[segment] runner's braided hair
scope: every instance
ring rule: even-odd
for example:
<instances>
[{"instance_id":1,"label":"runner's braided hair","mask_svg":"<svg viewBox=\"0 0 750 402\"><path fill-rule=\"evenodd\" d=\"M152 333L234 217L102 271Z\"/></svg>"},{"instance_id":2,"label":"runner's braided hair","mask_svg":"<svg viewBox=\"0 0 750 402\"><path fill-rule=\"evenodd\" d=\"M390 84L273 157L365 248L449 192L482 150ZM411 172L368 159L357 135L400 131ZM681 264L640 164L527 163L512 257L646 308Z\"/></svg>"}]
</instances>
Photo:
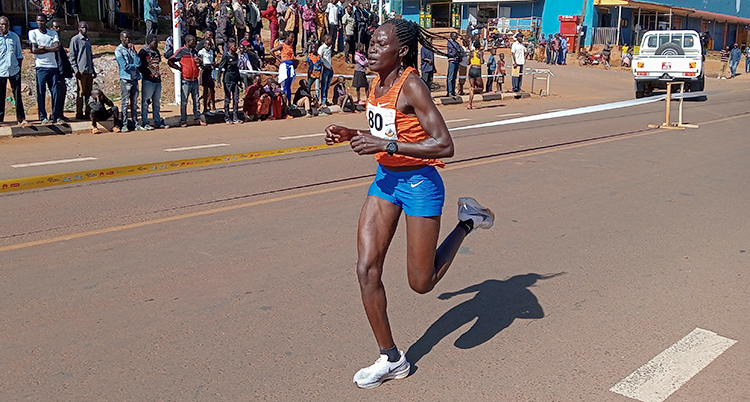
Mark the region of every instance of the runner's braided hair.
<instances>
[{"instance_id":1,"label":"runner's braided hair","mask_svg":"<svg viewBox=\"0 0 750 402\"><path fill-rule=\"evenodd\" d=\"M383 25L390 24L394 26L400 46L407 46L409 50L402 62L403 67L409 67L418 68L418 43L434 52L442 55L446 55L446 53L435 48L429 40L434 38L443 39L440 35L433 34L420 26L415 22L398 18L387 20Z\"/></svg>"}]
</instances>

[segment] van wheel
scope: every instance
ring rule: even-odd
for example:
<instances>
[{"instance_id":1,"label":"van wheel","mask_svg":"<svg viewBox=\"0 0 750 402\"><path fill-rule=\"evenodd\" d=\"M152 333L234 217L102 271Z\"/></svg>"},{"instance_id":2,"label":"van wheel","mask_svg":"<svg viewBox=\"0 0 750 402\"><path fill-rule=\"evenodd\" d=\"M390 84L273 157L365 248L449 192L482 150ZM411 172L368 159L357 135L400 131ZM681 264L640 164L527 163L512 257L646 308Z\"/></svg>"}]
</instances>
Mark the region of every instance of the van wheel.
<instances>
[{"instance_id":1,"label":"van wheel","mask_svg":"<svg viewBox=\"0 0 750 402\"><path fill-rule=\"evenodd\" d=\"M635 94L635 98L638 99L643 98L644 96L644 91L636 91Z\"/></svg>"}]
</instances>

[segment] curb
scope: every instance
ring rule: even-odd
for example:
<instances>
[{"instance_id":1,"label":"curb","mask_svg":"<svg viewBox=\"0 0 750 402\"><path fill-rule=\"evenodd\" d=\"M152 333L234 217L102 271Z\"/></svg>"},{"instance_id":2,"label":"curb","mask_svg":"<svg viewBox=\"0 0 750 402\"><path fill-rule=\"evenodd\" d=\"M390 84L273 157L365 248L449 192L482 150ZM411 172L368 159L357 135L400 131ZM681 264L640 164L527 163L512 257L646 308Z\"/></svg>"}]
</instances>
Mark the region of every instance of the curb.
<instances>
[{"instance_id":1,"label":"curb","mask_svg":"<svg viewBox=\"0 0 750 402\"><path fill-rule=\"evenodd\" d=\"M5 127L0 127L0 138L9 137L36 136L59 135L72 134L89 133L92 127L91 122L87 121L81 121L61 124L41 125L37 125L30 127L11 126ZM530 93L522 92L517 93L489 93L475 96L475 101L480 101L485 102L498 100L519 99L530 98ZM436 105L455 105L468 102L468 95L453 97L435 97L434 101ZM165 124L172 128L180 128L180 116L170 116L164 118ZM208 124L213 124L224 123L224 113L218 113L213 116L204 116ZM336 114L342 112L341 108L337 105L332 106L320 109L320 112L324 112L328 114ZM100 123L98 124L111 133L113 124L110 120L109 122ZM303 113L297 109L289 113L295 117L302 117ZM187 122L189 126L196 125L195 119L189 115Z\"/></svg>"}]
</instances>

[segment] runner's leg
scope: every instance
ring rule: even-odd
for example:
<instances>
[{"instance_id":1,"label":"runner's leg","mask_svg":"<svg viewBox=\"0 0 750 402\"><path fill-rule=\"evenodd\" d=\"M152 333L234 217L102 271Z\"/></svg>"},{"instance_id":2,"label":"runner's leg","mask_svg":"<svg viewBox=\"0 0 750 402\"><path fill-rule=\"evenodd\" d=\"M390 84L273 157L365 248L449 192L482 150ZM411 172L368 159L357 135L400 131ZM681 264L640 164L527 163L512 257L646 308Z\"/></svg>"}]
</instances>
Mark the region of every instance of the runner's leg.
<instances>
[{"instance_id":1,"label":"runner's leg","mask_svg":"<svg viewBox=\"0 0 750 402\"><path fill-rule=\"evenodd\" d=\"M440 227L440 217L415 217L406 215L407 246L407 273L410 286L416 292L422 294L430 292L446 273L452 262L467 233L466 229L458 226L447 236L440 246L436 250Z\"/></svg>"},{"instance_id":2,"label":"runner's leg","mask_svg":"<svg viewBox=\"0 0 750 402\"><path fill-rule=\"evenodd\" d=\"M387 316L387 303L385 291L381 278L385 256L395 231L401 211L400 207L390 202L375 196L367 196L360 215L358 229L358 250L357 273L362 299L367 317L380 349L384 350L392 348L395 344Z\"/></svg>"}]
</instances>

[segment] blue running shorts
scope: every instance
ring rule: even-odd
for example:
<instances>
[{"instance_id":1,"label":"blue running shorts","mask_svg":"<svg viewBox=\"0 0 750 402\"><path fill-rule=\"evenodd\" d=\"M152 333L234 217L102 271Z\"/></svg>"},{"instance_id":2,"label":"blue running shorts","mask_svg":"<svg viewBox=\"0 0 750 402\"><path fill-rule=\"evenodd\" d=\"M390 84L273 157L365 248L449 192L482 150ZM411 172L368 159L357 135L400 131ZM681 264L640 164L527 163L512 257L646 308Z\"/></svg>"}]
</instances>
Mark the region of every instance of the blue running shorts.
<instances>
[{"instance_id":1,"label":"blue running shorts","mask_svg":"<svg viewBox=\"0 0 750 402\"><path fill-rule=\"evenodd\" d=\"M402 208L406 215L417 217L426 217L441 216L445 198L445 188L440 175L434 166L428 166L416 170L393 172L379 164L374 181L368 191L368 195L376 196Z\"/></svg>"}]
</instances>

